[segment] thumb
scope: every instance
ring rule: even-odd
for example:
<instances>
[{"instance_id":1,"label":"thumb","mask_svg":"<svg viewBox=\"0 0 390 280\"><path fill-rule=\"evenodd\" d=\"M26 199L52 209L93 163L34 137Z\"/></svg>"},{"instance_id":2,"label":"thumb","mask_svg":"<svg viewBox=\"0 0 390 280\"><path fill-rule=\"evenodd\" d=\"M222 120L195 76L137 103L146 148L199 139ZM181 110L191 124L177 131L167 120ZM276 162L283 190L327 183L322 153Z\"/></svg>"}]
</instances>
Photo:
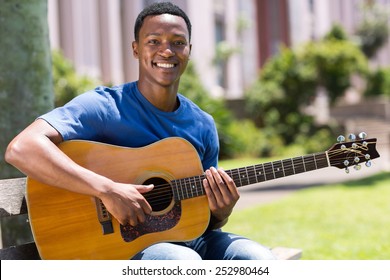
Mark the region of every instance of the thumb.
<instances>
[{"instance_id":1,"label":"thumb","mask_svg":"<svg viewBox=\"0 0 390 280\"><path fill-rule=\"evenodd\" d=\"M135 185L136 190L141 193L145 193L151 191L154 187L154 185L152 184L148 185Z\"/></svg>"}]
</instances>

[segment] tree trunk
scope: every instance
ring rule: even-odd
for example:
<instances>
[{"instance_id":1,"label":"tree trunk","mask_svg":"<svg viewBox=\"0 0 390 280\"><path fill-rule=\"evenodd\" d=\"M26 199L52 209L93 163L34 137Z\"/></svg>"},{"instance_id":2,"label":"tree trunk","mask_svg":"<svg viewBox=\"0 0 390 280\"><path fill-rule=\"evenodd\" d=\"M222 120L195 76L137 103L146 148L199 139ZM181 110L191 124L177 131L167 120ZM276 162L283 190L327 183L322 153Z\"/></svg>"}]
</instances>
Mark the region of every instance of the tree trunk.
<instances>
[{"instance_id":1,"label":"tree trunk","mask_svg":"<svg viewBox=\"0 0 390 280\"><path fill-rule=\"evenodd\" d=\"M21 176L20 172L5 162L4 157L5 150L8 144L13 138L39 115L54 107L54 98L51 71L51 56L48 32L47 13L47 0L0 0L0 91L0 178L9 178Z\"/></svg>"}]
</instances>

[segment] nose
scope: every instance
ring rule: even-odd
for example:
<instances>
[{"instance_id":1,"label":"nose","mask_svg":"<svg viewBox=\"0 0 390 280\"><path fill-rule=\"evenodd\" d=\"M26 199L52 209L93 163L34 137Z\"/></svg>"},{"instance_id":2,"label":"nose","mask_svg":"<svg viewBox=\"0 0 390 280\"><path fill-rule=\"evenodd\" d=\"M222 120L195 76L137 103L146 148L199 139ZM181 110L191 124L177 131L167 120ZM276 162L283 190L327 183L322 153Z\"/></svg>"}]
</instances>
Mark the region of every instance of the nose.
<instances>
[{"instance_id":1,"label":"nose","mask_svg":"<svg viewBox=\"0 0 390 280\"><path fill-rule=\"evenodd\" d=\"M171 57L175 55L175 52L174 52L170 43L163 43L165 44L161 44L161 49L160 47L159 53L160 55L167 58Z\"/></svg>"}]
</instances>

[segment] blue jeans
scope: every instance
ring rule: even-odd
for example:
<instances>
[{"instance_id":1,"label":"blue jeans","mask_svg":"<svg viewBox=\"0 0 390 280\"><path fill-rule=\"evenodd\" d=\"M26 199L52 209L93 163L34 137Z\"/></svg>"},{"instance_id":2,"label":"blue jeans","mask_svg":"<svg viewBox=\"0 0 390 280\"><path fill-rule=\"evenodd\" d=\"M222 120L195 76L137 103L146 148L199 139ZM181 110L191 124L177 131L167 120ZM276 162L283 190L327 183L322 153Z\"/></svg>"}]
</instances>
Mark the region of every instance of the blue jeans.
<instances>
[{"instance_id":1,"label":"blue jeans","mask_svg":"<svg viewBox=\"0 0 390 280\"><path fill-rule=\"evenodd\" d=\"M189 242L167 243L160 243L152 245L137 254L133 258L133 260L216 260L266 260L275 259L275 258L269 249L255 242L240 236L218 230L211 230L205 232L201 237Z\"/></svg>"}]
</instances>

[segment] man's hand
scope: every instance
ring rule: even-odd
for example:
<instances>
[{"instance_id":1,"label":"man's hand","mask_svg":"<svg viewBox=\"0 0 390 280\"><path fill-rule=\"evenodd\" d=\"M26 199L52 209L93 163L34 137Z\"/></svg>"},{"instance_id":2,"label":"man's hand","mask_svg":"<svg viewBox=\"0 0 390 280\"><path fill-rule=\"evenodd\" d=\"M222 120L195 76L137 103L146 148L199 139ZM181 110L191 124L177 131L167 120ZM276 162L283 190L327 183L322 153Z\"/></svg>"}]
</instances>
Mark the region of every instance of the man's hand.
<instances>
[{"instance_id":1,"label":"man's hand","mask_svg":"<svg viewBox=\"0 0 390 280\"><path fill-rule=\"evenodd\" d=\"M227 220L240 196L237 188L232 178L221 168L217 169L212 167L205 172L207 178L203 180L203 184L208 200L212 216L212 221L219 227L223 225Z\"/></svg>"},{"instance_id":2,"label":"man's hand","mask_svg":"<svg viewBox=\"0 0 390 280\"><path fill-rule=\"evenodd\" d=\"M152 213L152 208L142 194L148 192L152 190L154 186L152 185L134 185L117 183L113 183L109 191L101 195L100 198L109 212L123 225L129 224L132 226L136 226L137 224L145 222L146 216Z\"/></svg>"}]
</instances>

